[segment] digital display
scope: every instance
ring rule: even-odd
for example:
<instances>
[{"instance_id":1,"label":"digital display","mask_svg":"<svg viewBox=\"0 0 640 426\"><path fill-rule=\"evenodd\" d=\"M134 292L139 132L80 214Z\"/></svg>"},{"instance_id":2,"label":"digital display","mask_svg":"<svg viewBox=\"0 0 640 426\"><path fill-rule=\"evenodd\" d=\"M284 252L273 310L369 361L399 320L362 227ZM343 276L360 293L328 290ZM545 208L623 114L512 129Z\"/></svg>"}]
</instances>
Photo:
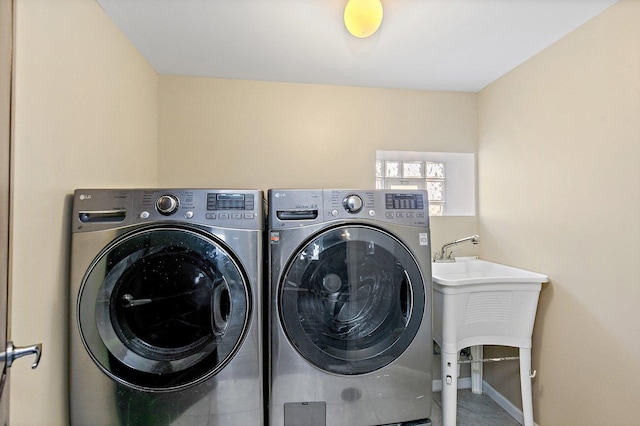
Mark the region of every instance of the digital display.
<instances>
[{"instance_id":1,"label":"digital display","mask_svg":"<svg viewBox=\"0 0 640 426\"><path fill-rule=\"evenodd\" d=\"M207 210L253 210L254 206L253 194L225 193L211 193L207 195Z\"/></svg>"},{"instance_id":2,"label":"digital display","mask_svg":"<svg viewBox=\"0 0 640 426\"><path fill-rule=\"evenodd\" d=\"M421 210L425 208L424 202L424 198L422 194L410 194L386 193L386 209L400 209L417 210Z\"/></svg>"}]
</instances>

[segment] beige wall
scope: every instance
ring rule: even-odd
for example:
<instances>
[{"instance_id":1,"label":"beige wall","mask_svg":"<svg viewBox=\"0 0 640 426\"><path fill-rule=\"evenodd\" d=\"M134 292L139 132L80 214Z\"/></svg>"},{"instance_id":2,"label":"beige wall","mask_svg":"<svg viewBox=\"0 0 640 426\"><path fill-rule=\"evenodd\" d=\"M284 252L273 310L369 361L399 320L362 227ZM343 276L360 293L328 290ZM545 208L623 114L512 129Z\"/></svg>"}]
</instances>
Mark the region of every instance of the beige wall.
<instances>
[{"instance_id":1,"label":"beige wall","mask_svg":"<svg viewBox=\"0 0 640 426\"><path fill-rule=\"evenodd\" d=\"M482 91L479 96L479 231L483 239L480 249L482 257L549 274L551 283L543 288L535 330L533 363L539 374L534 381L535 418L540 425L598 424L637 425L638 417L635 408L640 380L640 282L638 278L640 196L640 0L623 0ZM502 383L498 372L489 367L487 377L506 397L520 397L510 391L518 382Z\"/></svg>"},{"instance_id":2,"label":"beige wall","mask_svg":"<svg viewBox=\"0 0 640 426\"><path fill-rule=\"evenodd\" d=\"M68 425L67 409L68 263L70 193L77 187L154 186L157 178L157 75L108 18L94 0L17 0L13 174L12 246L12 338L20 346L40 342L44 345L41 365L35 370L30 369L31 360L17 361L11 369L11 425Z\"/></svg>"},{"instance_id":3,"label":"beige wall","mask_svg":"<svg viewBox=\"0 0 640 426\"><path fill-rule=\"evenodd\" d=\"M375 188L375 158L377 149L420 151L476 152L477 130L477 107L475 94L465 93L413 91L247 81L171 76L160 76L159 137L159 186L246 187L264 189L281 187L318 188ZM476 217L434 218L432 240L435 245L476 232Z\"/></svg>"}]
</instances>

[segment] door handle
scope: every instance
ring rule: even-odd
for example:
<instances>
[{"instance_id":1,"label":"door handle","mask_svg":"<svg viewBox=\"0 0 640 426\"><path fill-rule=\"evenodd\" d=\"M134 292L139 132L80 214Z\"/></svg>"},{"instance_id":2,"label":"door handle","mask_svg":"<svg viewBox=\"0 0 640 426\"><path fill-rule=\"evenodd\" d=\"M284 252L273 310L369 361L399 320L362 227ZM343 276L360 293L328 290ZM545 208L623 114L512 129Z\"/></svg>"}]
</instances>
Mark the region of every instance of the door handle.
<instances>
[{"instance_id":1,"label":"door handle","mask_svg":"<svg viewBox=\"0 0 640 426\"><path fill-rule=\"evenodd\" d=\"M5 360L7 369L11 366L15 360L24 356L31 355L35 355L35 360L31 367L33 369L37 368L41 357L42 351L42 344L40 343L31 346L23 347L15 347L12 341L8 341L7 344L6 351L1 353L0 354L0 362Z\"/></svg>"}]
</instances>

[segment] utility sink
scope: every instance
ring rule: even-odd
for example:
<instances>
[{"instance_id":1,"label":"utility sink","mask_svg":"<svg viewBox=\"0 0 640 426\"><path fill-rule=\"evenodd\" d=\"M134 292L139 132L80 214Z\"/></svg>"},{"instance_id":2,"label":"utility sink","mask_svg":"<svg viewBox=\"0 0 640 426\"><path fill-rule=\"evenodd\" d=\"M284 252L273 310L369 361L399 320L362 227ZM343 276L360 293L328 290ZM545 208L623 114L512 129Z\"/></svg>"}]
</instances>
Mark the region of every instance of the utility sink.
<instances>
[{"instance_id":1,"label":"utility sink","mask_svg":"<svg viewBox=\"0 0 640 426\"><path fill-rule=\"evenodd\" d=\"M548 276L537 273L471 257L457 258L455 262L432 263L433 293L433 316L434 338L445 352L455 352L465 347L490 344L520 347L531 347L531 338L540 290L543 282L548 282Z\"/></svg>"},{"instance_id":2,"label":"utility sink","mask_svg":"<svg viewBox=\"0 0 640 426\"><path fill-rule=\"evenodd\" d=\"M549 280L545 275L471 257L457 258L455 262L432 263L433 292L433 337L441 348L443 421L444 426L455 426L456 422L458 351L471 346L473 356L482 360L482 345L510 346L519 348L520 377L524 426L534 425L531 380L534 374L531 369L532 334L540 291L543 283ZM482 393L482 370L480 365L472 365L472 390L476 393Z\"/></svg>"},{"instance_id":3,"label":"utility sink","mask_svg":"<svg viewBox=\"0 0 640 426\"><path fill-rule=\"evenodd\" d=\"M459 286L476 284L507 283L542 283L548 281L548 277L541 274L496 263L478 259L474 257L468 258L457 258L455 262L432 263L432 272L433 282L445 286Z\"/></svg>"}]
</instances>

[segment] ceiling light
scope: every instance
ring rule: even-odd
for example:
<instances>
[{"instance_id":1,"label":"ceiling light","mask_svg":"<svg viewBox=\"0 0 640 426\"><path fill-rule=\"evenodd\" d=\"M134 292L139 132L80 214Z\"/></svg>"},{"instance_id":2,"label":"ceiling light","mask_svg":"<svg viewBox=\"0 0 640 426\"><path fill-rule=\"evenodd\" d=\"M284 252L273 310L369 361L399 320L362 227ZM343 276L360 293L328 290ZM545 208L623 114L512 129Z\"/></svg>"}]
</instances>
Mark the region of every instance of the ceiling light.
<instances>
[{"instance_id":1,"label":"ceiling light","mask_svg":"<svg viewBox=\"0 0 640 426\"><path fill-rule=\"evenodd\" d=\"M360 38L368 37L375 33L381 24L383 16L383 8L380 0L349 0L345 6L344 17L345 26L349 32L354 36Z\"/></svg>"}]
</instances>

